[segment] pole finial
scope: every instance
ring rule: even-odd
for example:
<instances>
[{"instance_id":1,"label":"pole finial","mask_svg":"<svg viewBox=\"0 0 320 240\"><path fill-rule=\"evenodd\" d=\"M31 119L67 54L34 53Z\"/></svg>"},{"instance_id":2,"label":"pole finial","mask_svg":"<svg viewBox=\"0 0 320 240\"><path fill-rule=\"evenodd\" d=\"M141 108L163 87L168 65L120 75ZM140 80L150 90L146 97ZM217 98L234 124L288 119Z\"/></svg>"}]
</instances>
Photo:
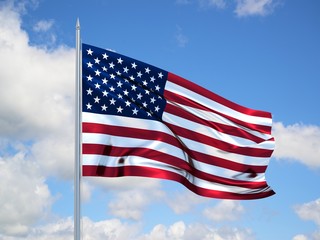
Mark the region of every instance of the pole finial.
<instances>
[{"instance_id":1,"label":"pole finial","mask_svg":"<svg viewBox=\"0 0 320 240\"><path fill-rule=\"evenodd\" d=\"M79 30L80 28L80 23L79 18L77 18L76 25L76 29Z\"/></svg>"}]
</instances>

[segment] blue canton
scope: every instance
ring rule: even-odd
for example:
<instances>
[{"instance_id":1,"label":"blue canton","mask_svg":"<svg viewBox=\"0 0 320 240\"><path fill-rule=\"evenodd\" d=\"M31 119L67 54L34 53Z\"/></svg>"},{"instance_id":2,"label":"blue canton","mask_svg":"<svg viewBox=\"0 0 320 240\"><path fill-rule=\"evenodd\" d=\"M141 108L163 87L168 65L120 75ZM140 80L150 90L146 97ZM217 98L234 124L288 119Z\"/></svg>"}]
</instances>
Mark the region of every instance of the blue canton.
<instances>
[{"instance_id":1,"label":"blue canton","mask_svg":"<svg viewBox=\"0 0 320 240\"><path fill-rule=\"evenodd\" d=\"M88 45L82 43L82 110L85 112L116 115L130 117L161 120L166 102L163 96L164 89L168 73L161 69L134 59L118 54L114 52Z\"/></svg>"}]
</instances>

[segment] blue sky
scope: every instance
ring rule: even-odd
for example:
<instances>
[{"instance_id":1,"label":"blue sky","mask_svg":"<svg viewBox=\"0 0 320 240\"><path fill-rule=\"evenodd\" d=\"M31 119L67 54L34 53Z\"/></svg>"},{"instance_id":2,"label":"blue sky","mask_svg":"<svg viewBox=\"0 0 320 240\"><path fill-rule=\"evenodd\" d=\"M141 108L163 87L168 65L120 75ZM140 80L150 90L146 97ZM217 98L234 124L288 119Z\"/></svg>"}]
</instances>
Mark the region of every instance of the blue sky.
<instances>
[{"instance_id":1,"label":"blue sky","mask_svg":"<svg viewBox=\"0 0 320 240\"><path fill-rule=\"evenodd\" d=\"M96 0L90 1L6 0L0 2L0 160L0 240L23 239L35 240L64 239L73 239L73 198L75 59L75 24L78 16L81 24L81 38L84 43L115 50L120 53L149 63L184 77L226 98L248 107L273 112L273 133L276 139L276 149L271 159L267 173L267 180L277 194L266 199L247 201L232 201L203 198L194 194L175 182L144 178L93 179L89 178L82 179L82 223L83 239L135 239L139 240L170 239L242 239L267 240L271 239L320 240L320 189L317 185L320 180L320 53L320 2L315 0L304 1L292 0L180 0L162 1Z\"/></svg>"}]
</instances>

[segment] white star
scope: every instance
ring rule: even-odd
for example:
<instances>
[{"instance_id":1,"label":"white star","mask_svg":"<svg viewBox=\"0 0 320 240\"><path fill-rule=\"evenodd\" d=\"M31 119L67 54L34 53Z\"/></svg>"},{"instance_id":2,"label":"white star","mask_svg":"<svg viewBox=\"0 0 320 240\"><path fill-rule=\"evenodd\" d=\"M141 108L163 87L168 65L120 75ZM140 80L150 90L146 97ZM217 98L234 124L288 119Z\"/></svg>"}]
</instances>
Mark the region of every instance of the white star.
<instances>
[{"instance_id":1,"label":"white star","mask_svg":"<svg viewBox=\"0 0 320 240\"><path fill-rule=\"evenodd\" d=\"M103 59L108 59L109 56L105 53L103 55L102 53Z\"/></svg>"},{"instance_id":2,"label":"white star","mask_svg":"<svg viewBox=\"0 0 320 240\"><path fill-rule=\"evenodd\" d=\"M85 90L87 91L87 95L92 95L93 90L92 92L91 88L87 89L89 90Z\"/></svg>"},{"instance_id":3,"label":"white star","mask_svg":"<svg viewBox=\"0 0 320 240\"><path fill-rule=\"evenodd\" d=\"M140 99L140 101L143 96L142 96L140 92L138 95L137 93L137 99Z\"/></svg>"},{"instance_id":4,"label":"white star","mask_svg":"<svg viewBox=\"0 0 320 240\"><path fill-rule=\"evenodd\" d=\"M100 64L100 60L97 58L94 59L94 60L96 64Z\"/></svg>"},{"instance_id":5,"label":"white star","mask_svg":"<svg viewBox=\"0 0 320 240\"><path fill-rule=\"evenodd\" d=\"M88 55L92 55L93 51L91 49L91 48L87 50L87 53Z\"/></svg>"},{"instance_id":6,"label":"white star","mask_svg":"<svg viewBox=\"0 0 320 240\"><path fill-rule=\"evenodd\" d=\"M121 57L117 59L118 64L122 64L123 62L123 60L121 58Z\"/></svg>"},{"instance_id":7,"label":"white star","mask_svg":"<svg viewBox=\"0 0 320 240\"><path fill-rule=\"evenodd\" d=\"M105 78L102 79L103 84L107 84L108 82L109 81Z\"/></svg>"},{"instance_id":8,"label":"white star","mask_svg":"<svg viewBox=\"0 0 320 240\"><path fill-rule=\"evenodd\" d=\"M146 85L148 84L146 80L145 80L142 82L144 86L148 86Z\"/></svg>"},{"instance_id":9,"label":"white star","mask_svg":"<svg viewBox=\"0 0 320 240\"><path fill-rule=\"evenodd\" d=\"M101 105L102 111L106 111L108 107L106 105L105 107L105 103L102 107Z\"/></svg>"},{"instance_id":10,"label":"white star","mask_svg":"<svg viewBox=\"0 0 320 240\"><path fill-rule=\"evenodd\" d=\"M92 105L89 103L87 104L86 105L87 109L89 110L90 109L91 110L92 109Z\"/></svg>"},{"instance_id":11,"label":"white star","mask_svg":"<svg viewBox=\"0 0 320 240\"><path fill-rule=\"evenodd\" d=\"M161 71L159 74L158 72L158 78L162 79L163 75Z\"/></svg>"},{"instance_id":12,"label":"white star","mask_svg":"<svg viewBox=\"0 0 320 240\"><path fill-rule=\"evenodd\" d=\"M145 92L145 94L149 95L150 93L150 91L146 89Z\"/></svg>"},{"instance_id":13,"label":"white star","mask_svg":"<svg viewBox=\"0 0 320 240\"><path fill-rule=\"evenodd\" d=\"M108 94L109 93L105 90L101 93L103 93L103 96L107 96Z\"/></svg>"},{"instance_id":14,"label":"white star","mask_svg":"<svg viewBox=\"0 0 320 240\"><path fill-rule=\"evenodd\" d=\"M107 69L104 65L102 68L103 71L107 72Z\"/></svg>"},{"instance_id":15,"label":"white star","mask_svg":"<svg viewBox=\"0 0 320 240\"><path fill-rule=\"evenodd\" d=\"M100 84L97 83L93 85L95 85L95 88L100 89Z\"/></svg>"},{"instance_id":16,"label":"white star","mask_svg":"<svg viewBox=\"0 0 320 240\"><path fill-rule=\"evenodd\" d=\"M87 81L92 81L93 78L92 78L90 74L88 77L87 75Z\"/></svg>"},{"instance_id":17,"label":"white star","mask_svg":"<svg viewBox=\"0 0 320 240\"><path fill-rule=\"evenodd\" d=\"M124 67L123 70L125 73L128 73L129 69L126 67Z\"/></svg>"},{"instance_id":18,"label":"white star","mask_svg":"<svg viewBox=\"0 0 320 240\"><path fill-rule=\"evenodd\" d=\"M156 100L153 96L150 100L151 103L154 103Z\"/></svg>"},{"instance_id":19,"label":"white star","mask_svg":"<svg viewBox=\"0 0 320 240\"><path fill-rule=\"evenodd\" d=\"M155 107L155 112L158 112L160 109L160 107L158 106Z\"/></svg>"},{"instance_id":20,"label":"white star","mask_svg":"<svg viewBox=\"0 0 320 240\"><path fill-rule=\"evenodd\" d=\"M123 92L125 96L128 96L129 92L126 90L123 91Z\"/></svg>"},{"instance_id":21,"label":"white star","mask_svg":"<svg viewBox=\"0 0 320 240\"><path fill-rule=\"evenodd\" d=\"M96 76L100 76L100 73L102 73L98 70L95 71Z\"/></svg>"},{"instance_id":22,"label":"white star","mask_svg":"<svg viewBox=\"0 0 320 240\"><path fill-rule=\"evenodd\" d=\"M115 79L115 75L113 74L109 74L111 79Z\"/></svg>"},{"instance_id":23,"label":"white star","mask_svg":"<svg viewBox=\"0 0 320 240\"><path fill-rule=\"evenodd\" d=\"M137 77L141 78L143 74L142 74L140 70L138 73L137 71Z\"/></svg>"},{"instance_id":24,"label":"white star","mask_svg":"<svg viewBox=\"0 0 320 240\"><path fill-rule=\"evenodd\" d=\"M134 81L135 79L132 75L128 78L130 78L130 80Z\"/></svg>"},{"instance_id":25,"label":"white star","mask_svg":"<svg viewBox=\"0 0 320 240\"><path fill-rule=\"evenodd\" d=\"M117 83L117 87L121 88L123 84L123 82L122 84L119 80Z\"/></svg>"},{"instance_id":26,"label":"white star","mask_svg":"<svg viewBox=\"0 0 320 240\"><path fill-rule=\"evenodd\" d=\"M138 111L136 108L131 111L133 111L133 115L137 115Z\"/></svg>"},{"instance_id":27,"label":"white star","mask_svg":"<svg viewBox=\"0 0 320 240\"><path fill-rule=\"evenodd\" d=\"M112 85L110 88L109 86L110 91L114 92L115 90L115 89Z\"/></svg>"},{"instance_id":28,"label":"white star","mask_svg":"<svg viewBox=\"0 0 320 240\"><path fill-rule=\"evenodd\" d=\"M119 99L122 99L124 97L120 94L117 95Z\"/></svg>"},{"instance_id":29,"label":"white star","mask_svg":"<svg viewBox=\"0 0 320 240\"><path fill-rule=\"evenodd\" d=\"M88 68L92 68L93 64L90 62L88 62L87 65Z\"/></svg>"},{"instance_id":30,"label":"white star","mask_svg":"<svg viewBox=\"0 0 320 240\"><path fill-rule=\"evenodd\" d=\"M136 69L137 66L135 62L131 64L132 66L132 68Z\"/></svg>"},{"instance_id":31,"label":"white star","mask_svg":"<svg viewBox=\"0 0 320 240\"><path fill-rule=\"evenodd\" d=\"M132 85L131 88L132 91L136 91L137 87L134 85Z\"/></svg>"},{"instance_id":32,"label":"white star","mask_svg":"<svg viewBox=\"0 0 320 240\"><path fill-rule=\"evenodd\" d=\"M115 66L113 62L111 62L110 64L109 62L109 67L113 69L114 69L114 65Z\"/></svg>"},{"instance_id":33,"label":"white star","mask_svg":"<svg viewBox=\"0 0 320 240\"><path fill-rule=\"evenodd\" d=\"M122 113L123 109L120 105L117 109L118 114L119 113Z\"/></svg>"},{"instance_id":34,"label":"white star","mask_svg":"<svg viewBox=\"0 0 320 240\"><path fill-rule=\"evenodd\" d=\"M151 70L150 70L148 66L146 69L145 67L145 71L148 75L149 74Z\"/></svg>"},{"instance_id":35,"label":"white star","mask_svg":"<svg viewBox=\"0 0 320 240\"><path fill-rule=\"evenodd\" d=\"M159 91L160 90L160 86L158 85L156 86L155 87L156 91Z\"/></svg>"},{"instance_id":36,"label":"white star","mask_svg":"<svg viewBox=\"0 0 320 240\"><path fill-rule=\"evenodd\" d=\"M110 105L115 105L116 100L113 98L111 99L110 100Z\"/></svg>"},{"instance_id":37,"label":"white star","mask_svg":"<svg viewBox=\"0 0 320 240\"><path fill-rule=\"evenodd\" d=\"M119 70L115 73L119 76L121 76L121 72Z\"/></svg>"},{"instance_id":38,"label":"white star","mask_svg":"<svg viewBox=\"0 0 320 240\"><path fill-rule=\"evenodd\" d=\"M147 108L147 105L149 105L145 102L142 103L145 108Z\"/></svg>"},{"instance_id":39,"label":"white star","mask_svg":"<svg viewBox=\"0 0 320 240\"><path fill-rule=\"evenodd\" d=\"M151 78L150 76L150 81L153 82L155 81L155 77L153 75Z\"/></svg>"},{"instance_id":40,"label":"white star","mask_svg":"<svg viewBox=\"0 0 320 240\"><path fill-rule=\"evenodd\" d=\"M127 100L125 103L127 107L130 107L131 103L131 102Z\"/></svg>"},{"instance_id":41,"label":"white star","mask_svg":"<svg viewBox=\"0 0 320 240\"><path fill-rule=\"evenodd\" d=\"M99 103L100 99L97 95L94 99L95 103Z\"/></svg>"}]
</instances>

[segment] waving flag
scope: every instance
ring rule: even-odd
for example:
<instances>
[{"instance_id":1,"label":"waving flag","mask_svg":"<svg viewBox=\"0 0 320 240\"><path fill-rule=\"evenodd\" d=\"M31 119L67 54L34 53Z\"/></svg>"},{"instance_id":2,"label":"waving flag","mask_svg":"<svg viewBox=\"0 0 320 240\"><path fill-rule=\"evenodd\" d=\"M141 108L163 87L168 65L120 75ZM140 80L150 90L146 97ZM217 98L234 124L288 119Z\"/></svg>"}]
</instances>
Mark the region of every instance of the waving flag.
<instances>
[{"instance_id":1,"label":"waving flag","mask_svg":"<svg viewBox=\"0 0 320 240\"><path fill-rule=\"evenodd\" d=\"M274 194L273 190L266 184L265 173L271 155L274 149L274 139L271 135L272 118L270 113L251 109L238 105L170 72L114 52L83 44L82 51L82 171L84 176L118 177L125 176L139 176L173 180L182 184L195 193L206 197L230 199L254 199L266 197Z\"/></svg>"}]
</instances>

